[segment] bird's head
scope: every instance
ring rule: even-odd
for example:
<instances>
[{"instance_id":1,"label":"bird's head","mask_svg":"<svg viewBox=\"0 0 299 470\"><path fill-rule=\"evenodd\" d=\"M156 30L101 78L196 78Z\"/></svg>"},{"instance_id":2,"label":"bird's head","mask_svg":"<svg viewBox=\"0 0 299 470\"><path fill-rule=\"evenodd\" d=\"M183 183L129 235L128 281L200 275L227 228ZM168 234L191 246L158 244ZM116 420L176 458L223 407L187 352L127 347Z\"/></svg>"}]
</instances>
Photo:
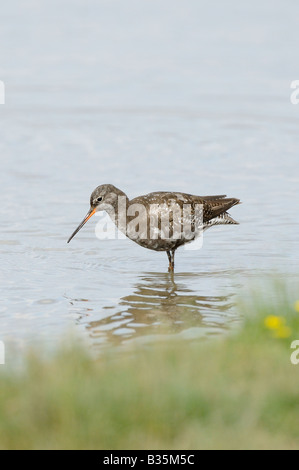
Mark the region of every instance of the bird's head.
<instances>
[{"instance_id":1,"label":"bird's head","mask_svg":"<svg viewBox=\"0 0 299 470\"><path fill-rule=\"evenodd\" d=\"M72 239L79 231L85 224L96 212L105 210L109 213L112 209L113 211L117 207L118 197L119 196L124 194L114 186L110 184L105 184L97 187L92 193L90 197L90 208L88 212L83 220L72 234L67 243L69 243Z\"/></svg>"}]
</instances>

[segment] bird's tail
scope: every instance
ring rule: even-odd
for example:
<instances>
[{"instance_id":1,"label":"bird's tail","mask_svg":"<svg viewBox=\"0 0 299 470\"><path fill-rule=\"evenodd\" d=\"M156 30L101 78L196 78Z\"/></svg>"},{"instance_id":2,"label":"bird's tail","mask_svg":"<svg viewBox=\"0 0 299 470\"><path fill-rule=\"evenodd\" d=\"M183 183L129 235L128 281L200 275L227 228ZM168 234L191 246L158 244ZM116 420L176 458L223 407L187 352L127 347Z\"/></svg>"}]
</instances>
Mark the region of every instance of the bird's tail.
<instances>
[{"instance_id":1,"label":"bird's tail","mask_svg":"<svg viewBox=\"0 0 299 470\"><path fill-rule=\"evenodd\" d=\"M204 221L206 228L213 225L234 224L238 224L238 222L233 219L227 211L232 207L240 203L240 200L235 198L227 198L224 196L211 196L206 198L206 200L208 203L208 208L207 215Z\"/></svg>"}]
</instances>

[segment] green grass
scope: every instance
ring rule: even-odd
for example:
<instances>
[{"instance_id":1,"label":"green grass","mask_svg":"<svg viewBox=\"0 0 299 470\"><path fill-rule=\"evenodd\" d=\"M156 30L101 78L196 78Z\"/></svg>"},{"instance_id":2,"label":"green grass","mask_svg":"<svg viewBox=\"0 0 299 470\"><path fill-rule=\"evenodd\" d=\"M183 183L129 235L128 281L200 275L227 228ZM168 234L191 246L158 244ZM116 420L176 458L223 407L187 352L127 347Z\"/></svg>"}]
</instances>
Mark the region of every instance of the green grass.
<instances>
[{"instance_id":1,"label":"green grass","mask_svg":"<svg viewBox=\"0 0 299 470\"><path fill-rule=\"evenodd\" d=\"M82 347L58 351L52 359L44 361L35 354L29 354L23 371L12 371L6 367L0 366L0 449L166 449L269 449L273 448L299 449L299 367L290 363L291 341L299 338L299 315L283 293L274 305L259 296L239 308L245 316L243 327L224 338L201 342L174 341L168 344L156 344L147 349L136 347L125 353L108 352L95 361ZM282 315L291 335L287 338L278 338L277 331L265 328L264 319L269 315Z\"/></svg>"}]
</instances>

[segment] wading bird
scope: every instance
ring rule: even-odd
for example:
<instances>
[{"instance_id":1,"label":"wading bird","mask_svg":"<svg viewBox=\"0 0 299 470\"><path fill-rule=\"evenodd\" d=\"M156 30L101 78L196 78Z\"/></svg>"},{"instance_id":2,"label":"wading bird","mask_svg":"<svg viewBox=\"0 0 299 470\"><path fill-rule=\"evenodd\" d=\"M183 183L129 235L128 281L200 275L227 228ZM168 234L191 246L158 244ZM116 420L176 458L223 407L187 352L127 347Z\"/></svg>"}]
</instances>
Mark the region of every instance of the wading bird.
<instances>
[{"instance_id":1,"label":"wading bird","mask_svg":"<svg viewBox=\"0 0 299 470\"><path fill-rule=\"evenodd\" d=\"M109 183L97 187L92 193L90 199L90 209L83 220L68 240L68 244L90 218L98 211L106 211L120 231L133 241L146 248L157 251L166 251L169 262L169 271L174 271L174 258L176 249L196 239L202 231L214 225L225 224L239 224L227 212L231 207L240 203L240 199L228 198L224 195L206 196L198 196L177 192L153 192L130 200L124 192Z\"/></svg>"}]
</instances>

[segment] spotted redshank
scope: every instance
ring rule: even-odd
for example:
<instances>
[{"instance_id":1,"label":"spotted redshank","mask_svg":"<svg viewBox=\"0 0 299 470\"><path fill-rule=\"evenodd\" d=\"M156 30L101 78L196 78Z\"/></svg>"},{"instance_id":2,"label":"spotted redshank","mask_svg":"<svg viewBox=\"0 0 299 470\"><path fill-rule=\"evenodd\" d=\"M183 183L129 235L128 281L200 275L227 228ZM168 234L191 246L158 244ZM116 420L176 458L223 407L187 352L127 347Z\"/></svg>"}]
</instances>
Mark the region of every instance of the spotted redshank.
<instances>
[{"instance_id":1,"label":"spotted redshank","mask_svg":"<svg viewBox=\"0 0 299 470\"><path fill-rule=\"evenodd\" d=\"M200 196L177 192L153 192L130 200L124 192L109 183L97 187L92 193L90 199L90 209L83 220L68 240L68 244L90 218L98 211L106 211L120 231L133 241L146 248L157 251L166 251L169 262L169 271L174 271L174 256L177 248L196 239L202 231L212 226L221 224L238 224L227 212L231 207L240 203L240 199L228 198L224 195Z\"/></svg>"}]
</instances>

